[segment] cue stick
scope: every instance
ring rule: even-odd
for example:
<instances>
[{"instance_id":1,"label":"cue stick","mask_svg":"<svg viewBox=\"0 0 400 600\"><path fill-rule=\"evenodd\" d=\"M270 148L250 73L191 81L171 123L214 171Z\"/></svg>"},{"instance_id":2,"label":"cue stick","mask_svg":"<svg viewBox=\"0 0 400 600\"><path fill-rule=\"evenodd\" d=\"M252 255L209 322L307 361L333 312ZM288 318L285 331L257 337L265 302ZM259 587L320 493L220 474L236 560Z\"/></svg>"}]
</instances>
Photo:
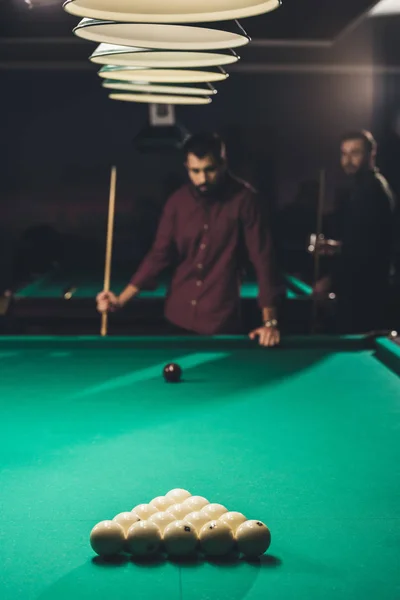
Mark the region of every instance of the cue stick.
<instances>
[{"instance_id":1,"label":"cue stick","mask_svg":"<svg viewBox=\"0 0 400 600\"><path fill-rule=\"evenodd\" d=\"M105 260L104 283L104 291L109 293L110 289L111 267L114 223L115 207L116 185L117 170L114 165L111 170L110 188L109 195L108 219L107 230L106 255ZM108 331L108 313L103 311L101 321L101 336L106 336Z\"/></svg>"},{"instance_id":2,"label":"cue stick","mask_svg":"<svg viewBox=\"0 0 400 600\"><path fill-rule=\"evenodd\" d=\"M326 170L322 168L319 173L319 184L318 201L317 212L316 235L316 244L314 254L314 272L313 281L315 286L319 278L320 257L318 244L322 230L323 213L325 196ZM313 297L311 332L315 333L317 322L318 303L315 293Z\"/></svg>"}]
</instances>

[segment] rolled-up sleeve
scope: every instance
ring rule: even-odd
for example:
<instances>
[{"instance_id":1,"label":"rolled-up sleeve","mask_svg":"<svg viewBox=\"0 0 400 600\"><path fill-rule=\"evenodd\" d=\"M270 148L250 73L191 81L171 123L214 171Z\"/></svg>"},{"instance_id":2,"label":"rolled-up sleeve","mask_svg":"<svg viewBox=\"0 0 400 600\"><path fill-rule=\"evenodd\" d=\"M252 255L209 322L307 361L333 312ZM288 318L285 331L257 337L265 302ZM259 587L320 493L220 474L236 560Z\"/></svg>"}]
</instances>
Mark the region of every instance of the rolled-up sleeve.
<instances>
[{"instance_id":1,"label":"rolled-up sleeve","mask_svg":"<svg viewBox=\"0 0 400 600\"><path fill-rule=\"evenodd\" d=\"M175 203L172 197L167 203L163 211L159 224L155 239L152 247L131 279L130 284L140 289L153 285L162 272L171 265L174 253L174 234L175 212Z\"/></svg>"},{"instance_id":2,"label":"rolled-up sleeve","mask_svg":"<svg viewBox=\"0 0 400 600\"><path fill-rule=\"evenodd\" d=\"M245 242L249 257L255 270L257 278L259 290L258 300L261 308L270 307L275 306L279 293L277 275L272 238L268 225L262 216L259 203L259 197L255 194L248 194L243 201L241 209L241 218Z\"/></svg>"}]
</instances>

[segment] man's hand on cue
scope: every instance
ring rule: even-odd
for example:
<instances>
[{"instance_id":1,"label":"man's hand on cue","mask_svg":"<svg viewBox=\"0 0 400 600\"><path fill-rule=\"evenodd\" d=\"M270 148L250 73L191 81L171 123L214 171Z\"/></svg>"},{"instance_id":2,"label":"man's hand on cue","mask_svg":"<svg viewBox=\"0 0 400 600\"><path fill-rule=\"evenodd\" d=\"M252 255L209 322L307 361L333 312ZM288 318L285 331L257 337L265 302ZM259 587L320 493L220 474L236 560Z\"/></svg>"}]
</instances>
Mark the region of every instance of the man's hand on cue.
<instances>
[{"instance_id":1,"label":"man's hand on cue","mask_svg":"<svg viewBox=\"0 0 400 600\"><path fill-rule=\"evenodd\" d=\"M331 290L332 284L331 277L329 276L325 276L317 281L314 286L313 289L313 294L317 296L325 295L329 293Z\"/></svg>"},{"instance_id":2,"label":"man's hand on cue","mask_svg":"<svg viewBox=\"0 0 400 600\"><path fill-rule=\"evenodd\" d=\"M258 336L259 345L266 347L272 347L277 346L280 342L280 332L278 328L274 327L262 326L254 330L249 333L249 338L254 341Z\"/></svg>"},{"instance_id":3,"label":"man's hand on cue","mask_svg":"<svg viewBox=\"0 0 400 600\"><path fill-rule=\"evenodd\" d=\"M114 312L120 308L120 304L118 299L116 295L111 291L107 292L103 291L97 295L96 299L98 312L103 313Z\"/></svg>"}]
</instances>

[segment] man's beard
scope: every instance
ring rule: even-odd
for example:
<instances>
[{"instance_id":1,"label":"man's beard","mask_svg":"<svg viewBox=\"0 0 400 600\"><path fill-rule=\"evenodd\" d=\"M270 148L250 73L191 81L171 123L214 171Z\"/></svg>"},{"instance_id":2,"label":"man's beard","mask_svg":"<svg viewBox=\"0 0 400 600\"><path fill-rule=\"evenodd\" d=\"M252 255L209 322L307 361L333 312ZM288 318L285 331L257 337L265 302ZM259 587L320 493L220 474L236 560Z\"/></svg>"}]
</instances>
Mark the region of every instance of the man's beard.
<instances>
[{"instance_id":1,"label":"man's beard","mask_svg":"<svg viewBox=\"0 0 400 600\"><path fill-rule=\"evenodd\" d=\"M369 163L365 162L366 163L362 163L359 167L351 166L350 165L346 168L342 168L346 176L353 177L364 174L371 170Z\"/></svg>"},{"instance_id":2,"label":"man's beard","mask_svg":"<svg viewBox=\"0 0 400 600\"><path fill-rule=\"evenodd\" d=\"M205 198L213 196L217 193L220 187L220 184L205 184L198 186L194 186L196 193L200 196Z\"/></svg>"},{"instance_id":3,"label":"man's beard","mask_svg":"<svg viewBox=\"0 0 400 600\"><path fill-rule=\"evenodd\" d=\"M357 174L359 172L360 168L352 167L347 167L343 169L344 174L347 176L353 176Z\"/></svg>"},{"instance_id":4,"label":"man's beard","mask_svg":"<svg viewBox=\"0 0 400 600\"><path fill-rule=\"evenodd\" d=\"M197 195L205 199L210 198L215 198L222 194L225 188L227 181L227 176L224 172L218 179L215 183L206 183L198 186L191 184Z\"/></svg>"}]
</instances>

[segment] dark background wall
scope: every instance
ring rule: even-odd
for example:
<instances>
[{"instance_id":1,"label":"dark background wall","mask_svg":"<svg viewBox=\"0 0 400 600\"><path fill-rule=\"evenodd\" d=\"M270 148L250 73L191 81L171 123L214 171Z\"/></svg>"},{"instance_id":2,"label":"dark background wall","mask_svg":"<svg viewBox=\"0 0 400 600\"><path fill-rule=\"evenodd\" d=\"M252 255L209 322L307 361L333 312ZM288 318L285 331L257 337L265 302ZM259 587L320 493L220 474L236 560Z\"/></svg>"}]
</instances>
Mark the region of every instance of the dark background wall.
<instances>
[{"instance_id":1,"label":"dark background wall","mask_svg":"<svg viewBox=\"0 0 400 600\"><path fill-rule=\"evenodd\" d=\"M106 225L110 166L116 163L118 171L115 253L116 259L138 260L150 245L161 210L168 195L185 176L178 153L143 154L134 149L134 137L147 122L147 106L109 101L88 58L96 45L77 39L71 32L78 20L65 14L57 2L29 11L24 3L7 0L0 4L0 107L2 115L0 177L0 282L7 280L16 246L26 230L45 223L62 234L67 253L89 264L103 259ZM400 86L398 18L368 19L364 12L373 4L372 0L339 1L322 10L317 0L304 0L300 11L297 0L286 0L277 12L244 21L253 43L239 50L242 60L230 69L231 78L217 86L219 92L209 107L176 108L177 120L189 130L214 129L226 137L231 168L239 175L253 182L261 191L272 216L277 238L293 248L292 256L304 253L306 231L315 229L315 199L319 169L327 169L327 212L332 208L335 185L339 182L338 147L341 133L347 129L371 128L380 143L379 165L400 194L399 146L400 120L398 113Z\"/></svg>"},{"instance_id":2,"label":"dark background wall","mask_svg":"<svg viewBox=\"0 0 400 600\"><path fill-rule=\"evenodd\" d=\"M65 253L76 262L101 265L104 255L110 168L115 163L118 168L114 255L116 259L137 262L150 246L162 207L169 194L186 177L179 153L143 154L135 149L134 138L148 121L148 106L110 101L87 57L93 45L82 46L68 35L57 42L45 38L39 43L15 39L9 43L2 40L1 48L13 53L0 71L2 128L0 251L0 283L8 280L17 248L21 246L21 238L28 229L40 225L49 225L62 235ZM380 145L379 164L396 190L400 194L400 119L398 110L400 91L400 69L391 50L398 33L392 19L383 22L367 20L338 39L333 45L289 43L277 46L255 42L242 52L242 61L232 69L230 78L217 86L219 91L208 107L176 107L177 121L190 131L217 130L226 138L232 170L259 188L270 213L279 244L289 249L290 268L304 268L307 233L315 230L317 182L320 168L325 168L327 173L326 212L332 209L335 188L341 177L338 165L340 136L345 130L367 128L374 132ZM52 52L58 52L53 68L48 60ZM76 54L80 59L69 65L67 58ZM31 245L24 244L24 254L29 255Z\"/></svg>"},{"instance_id":3,"label":"dark background wall","mask_svg":"<svg viewBox=\"0 0 400 600\"><path fill-rule=\"evenodd\" d=\"M146 237L146 229L151 230L175 176L182 177L181 157L173 153L159 155L141 154L135 151L133 138L147 121L147 106L109 101L94 73L63 71L12 71L2 73L1 111L4 117L2 137L5 159L2 164L2 226L17 236L28 226L45 222L64 232L74 232L88 237L101 239L104 235L107 210L109 171L111 164L117 164L119 173L117 205L117 239ZM374 103L377 92L372 74L237 73L219 87L219 93L209 107L176 108L177 119L190 130L213 129L222 133L227 140L231 166L238 174L251 180L265 193L266 201L280 205L293 201L299 182L317 177L320 167L327 167L332 183L337 174L338 142L341 131L380 124L381 132L386 108L381 93L379 111Z\"/></svg>"}]
</instances>

